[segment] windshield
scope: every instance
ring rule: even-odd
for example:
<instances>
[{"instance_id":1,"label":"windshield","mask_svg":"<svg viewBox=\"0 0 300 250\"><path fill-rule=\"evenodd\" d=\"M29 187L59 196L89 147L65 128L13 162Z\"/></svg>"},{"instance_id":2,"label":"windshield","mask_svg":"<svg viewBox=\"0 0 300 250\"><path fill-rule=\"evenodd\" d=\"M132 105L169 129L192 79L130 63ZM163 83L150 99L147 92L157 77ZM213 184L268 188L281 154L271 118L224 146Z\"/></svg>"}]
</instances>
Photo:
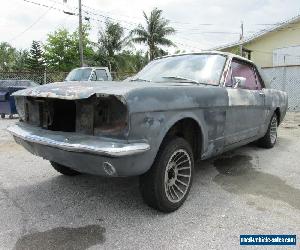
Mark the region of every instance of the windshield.
<instances>
[{"instance_id":1,"label":"windshield","mask_svg":"<svg viewBox=\"0 0 300 250\"><path fill-rule=\"evenodd\" d=\"M175 81L178 82L191 82L207 84L214 85L218 85L222 74L226 59L226 57L221 55L215 54L194 54L190 55L186 55L174 56L158 59L150 63L137 74L132 80L150 81L157 82Z\"/></svg>"},{"instance_id":2,"label":"windshield","mask_svg":"<svg viewBox=\"0 0 300 250\"><path fill-rule=\"evenodd\" d=\"M88 81L90 77L92 69L90 68L80 68L78 69L73 69L68 75L65 80L68 81Z\"/></svg>"}]
</instances>

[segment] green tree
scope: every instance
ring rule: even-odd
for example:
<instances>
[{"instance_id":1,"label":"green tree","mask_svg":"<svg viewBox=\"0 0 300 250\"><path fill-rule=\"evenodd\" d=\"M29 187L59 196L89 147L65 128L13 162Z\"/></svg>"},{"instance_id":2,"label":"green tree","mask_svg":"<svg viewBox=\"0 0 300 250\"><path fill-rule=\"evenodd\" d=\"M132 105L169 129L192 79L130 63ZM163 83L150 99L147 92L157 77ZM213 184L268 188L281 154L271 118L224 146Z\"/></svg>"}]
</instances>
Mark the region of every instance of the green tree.
<instances>
[{"instance_id":1,"label":"green tree","mask_svg":"<svg viewBox=\"0 0 300 250\"><path fill-rule=\"evenodd\" d=\"M5 42L1 42L0 45L0 70L4 71L8 71L13 69L15 62L16 53L16 49L12 47L9 43Z\"/></svg>"},{"instance_id":2,"label":"green tree","mask_svg":"<svg viewBox=\"0 0 300 250\"><path fill-rule=\"evenodd\" d=\"M73 68L79 66L79 57L78 52L77 45L72 36L66 29L60 29L49 35L48 36L47 40L44 46L44 54L47 66L53 70L65 71L69 71Z\"/></svg>"},{"instance_id":3,"label":"green tree","mask_svg":"<svg viewBox=\"0 0 300 250\"><path fill-rule=\"evenodd\" d=\"M121 74L124 73L132 73L137 72L143 68L148 62L148 58L147 57L142 51L139 51L135 52L131 50L125 50L120 53L116 55L116 60L118 63L119 70Z\"/></svg>"},{"instance_id":4,"label":"green tree","mask_svg":"<svg viewBox=\"0 0 300 250\"><path fill-rule=\"evenodd\" d=\"M149 55L151 61L156 57L167 53L158 46L176 46L173 42L166 37L175 33L175 29L169 26L169 21L162 17L162 10L155 8L151 11L150 16L147 16L145 12L143 12L144 17L146 22L146 26L141 25L141 24L131 32L133 36L132 41L136 43L143 43L147 45Z\"/></svg>"},{"instance_id":5,"label":"green tree","mask_svg":"<svg viewBox=\"0 0 300 250\"><path fill-rule=\"evenodd\" d=\"M69 71L75 67L79 67L80 63L79 54L79 46L78 31L71 33L66 29L60 29L49 35L48 36L47 40L44 46L44 54L47 66L52 70L65 71ZM83 34L83 38L84 58L86 63L92 58L94 53L92 47L91 42L88 37L89 27L84 25Z\"/></svg>"},{"instance_id":6,"label":"green tree","mask_svg":"<svg viewBox=\"0 0 300 250\"><path fill-rule=\"evenodd\" d=\"M25 50L20 49L15 52L15 61L13 66L13 70L16 71L24 71L28 69L28 64L27 66L29 55L29 54L28 50L24 49Z\"/></svg>"},{"instance_id":7,"label":"green tree","mask_svg":"<svg viewBox=\"0 0 300 250\"><path fill-rule=\"evenodd\" d=\"M111 70L115 71L119 69L119 63L121 63L117 60L120 59L120 56L116 56L116 54L121 52L121 50L129 44L129 40L128 37L125 37L123 28L119 23L115 23L110 21L107 21L105 25L105 29L104 30L99 32L98 47L98 51L96 61L101 62L102 65L106 65L110 67Z\"/></svg>"},{"instance_id":8,"label":"green tree","mask_svg":"<svg viewBox=\"0 0 300 250\"><path fill-rule=\"evenodd\" d=\"M26 70L27 61L28 55L28 51L26 50L21 50L23 49L18 50L10 45L9 43L5 42L1 42L0 45L0 70L3 71L19 71Z\"/></svg>"},{"instance_id":9,"label":"green tree","mask_svg":"<svg viewBox=\"0 0 300 250\"><path fill-rule=\"evenodd\" d=\"M45 66L45 62L41 44L37 41L33 41L32 44L26 64L27 68L33 71L40 71L44 70Z\"/></svg>"}]
</instances>

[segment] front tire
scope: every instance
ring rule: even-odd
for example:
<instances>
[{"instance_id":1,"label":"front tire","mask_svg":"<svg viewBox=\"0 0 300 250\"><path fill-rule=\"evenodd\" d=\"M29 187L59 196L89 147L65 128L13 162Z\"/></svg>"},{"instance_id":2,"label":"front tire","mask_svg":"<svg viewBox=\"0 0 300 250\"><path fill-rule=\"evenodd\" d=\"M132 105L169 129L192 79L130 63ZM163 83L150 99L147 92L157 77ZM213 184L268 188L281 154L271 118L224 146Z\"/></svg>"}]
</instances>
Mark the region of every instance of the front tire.
<instances>
[{"instance_id":1,"label":"front tire","mask_svg":"<svg viewBox=\"0 0 300 250\"><path fill-rule=\"evenodd\" d=\"M276 143L277 139L277 135L278 121L277 114L276 116L275 112L271 118L268 129L265 135L265 136L258 140L258 144L260 147L267 148L273 148Z\"/></svg>"},{"instance_id":2,"label":"front tire","mask_svg":"<svg viewBox=\"0 0 300 250\"><path fill-rule=\"evenodd\" d=\"M70 168L65 166L52 161L50 161L51 164L54 169L58 172L64 175L69 176L75 176L81 174L81 173L74 170Z\"/></svg>"},{"instance_id":3,"label":"front tire","mask_svg":"<svg viewBox=\"0 0 300 250\"><path fill-rule=\"evenodd\" d=\"M149 206L164 212L172 212L178 209L183 204L187 197L191 187L194 173L194 162L192 150L190 146L183 138L173 137L165 140L162 144L154 163L149 171L140 177L140 188L143 199Z\"/></svg>"}]
</instances>

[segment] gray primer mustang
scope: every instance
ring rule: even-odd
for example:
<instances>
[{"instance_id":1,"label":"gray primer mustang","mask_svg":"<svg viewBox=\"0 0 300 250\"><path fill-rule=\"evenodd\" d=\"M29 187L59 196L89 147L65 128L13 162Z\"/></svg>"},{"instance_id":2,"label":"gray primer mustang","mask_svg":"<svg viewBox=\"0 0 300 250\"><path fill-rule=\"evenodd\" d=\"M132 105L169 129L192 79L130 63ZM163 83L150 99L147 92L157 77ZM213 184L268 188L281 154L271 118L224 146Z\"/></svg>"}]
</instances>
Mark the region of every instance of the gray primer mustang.
<instances>
[{"instance_id":1,"label":"gray primer mustang","mask_svg":"<svg viewBox=\"0 0 300 250\"><path fill-rule=\"evenodd\" d=\"M277 136L277 127L284 118L287 108L287 93L270 88L257 67L250 61L232 54L216 52L203 52L163 57L154 60L133 78L124 82L109 82L93 83L87 82L67 83L55 83L19 91L14 94L20 119L19 123L9 128L17 143L21 144L30 152L49 160L55 169L64 175L74 175L84 173L105 176L127 176L140 175L140 187L142 195L147 204L164 212L171 212L180 207L188 195L192 182L195 160L208 158L253 141L266 148L274 147Z\"/></svg>"}]
</instances>

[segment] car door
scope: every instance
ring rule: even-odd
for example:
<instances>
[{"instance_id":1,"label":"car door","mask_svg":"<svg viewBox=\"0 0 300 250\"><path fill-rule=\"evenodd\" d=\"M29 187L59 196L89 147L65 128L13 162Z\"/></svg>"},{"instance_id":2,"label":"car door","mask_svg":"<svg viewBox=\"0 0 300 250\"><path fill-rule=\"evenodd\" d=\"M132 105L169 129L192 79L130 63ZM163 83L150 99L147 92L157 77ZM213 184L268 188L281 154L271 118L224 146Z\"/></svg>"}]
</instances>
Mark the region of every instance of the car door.
<instances>
[{"instance_id":1,"label":"car door","mask_svg":"<svg viewBox=\"0 0 300 250\"><path fill-rule=\"evenodd\" d=\"M225 147L245 140L257 136L264 121L265 113L265 96L262 88L258 86L256 72L253 65L245 61L233 59L227 77L225 85L227 89L229 105L226 113L225 136ZM241 86L235 87L234 77L244 77L246 80L245 84L242 89Z\"/></svg>"},{"instance_id":2,"label":"car door","mask_svg":"<svg viewBox=\"0 0 300 250\"><path fill-rule=\"evenodd\" d=\"M106 71L107 70L101 69L96 69L97 79L99 81L108 81L108 77Z\"/></svg>"}]
</instances>

